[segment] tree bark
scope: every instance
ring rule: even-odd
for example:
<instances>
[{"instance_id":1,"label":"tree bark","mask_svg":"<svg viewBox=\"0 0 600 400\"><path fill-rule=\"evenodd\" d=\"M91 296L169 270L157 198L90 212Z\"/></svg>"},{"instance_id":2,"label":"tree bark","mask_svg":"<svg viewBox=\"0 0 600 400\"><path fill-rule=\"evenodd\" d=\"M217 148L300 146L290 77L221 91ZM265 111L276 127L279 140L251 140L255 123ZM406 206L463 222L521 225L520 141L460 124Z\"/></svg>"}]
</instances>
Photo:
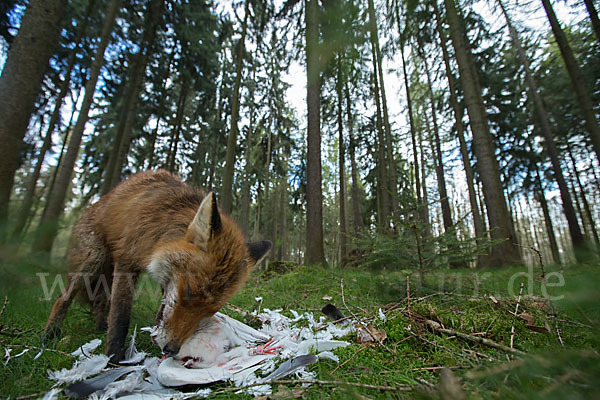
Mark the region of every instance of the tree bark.
<instances>
[{"instance_id":1,"label":"tree bark","mask_svg":"<svg viewBox=\"0 0 600 400\"><path fill-rule=\"evenodd\" d=\"M66 7L67 1L63 0L51 1L31 0L23 17L20 29L9 49L0 80L0 148L0 242L4 240L10 198L14 182L15 173L19 166L23 141L31 114L34 109L36 99L51 56L58 42L61 23Z\"/></svg>"},{"instance_id":2,"label":"tree bark","mask_svg":"<svg viewBox=\"0 0 600 400\"><path fill-rule=\"evenodd\" d=\"M539 171L536 167L536 185L538 189L538 193L536 197L542 209L546 231L548 238L552 256L554 263L559 263L561 262L559 250L555 235L551 217L540 177Z\"/></svg>"},{"instance_id":3,"label":"tree bark","mask_svg":"<svg viewBox=\"0 0 600 400\"><path fill-rule=\"evenodd\" d=\"M251 198L250 190L251 164L252 138L254 126L255 112L254 101L254 86L252 83L250 86L249 100L250 106L250 115L248 128L245 143L245 165L244 178L242 188L241 217L241 227L244 233L249 234L249 214ZM255 74L253 69L253 82L255 79Z\"/></svg>"},{"instance_id":4,"label":"tree bark","mask_svg":"<svg viewBox=\"0 0 600 400\"><path fill-rule=\"evenodd\" d=\"M71 79L71 75L76 59L76 55L79 49L89 21L89 17L96 1L91 0L88 5L75 41L75 48L70 52L66 68L64 74L64 78L59 88L59 93L55 101L53 113L50 118L45 136L36 161L34 169L28 179L24 193L24 197L22 201L13 234L17 238L21 236L28 221L35 196L36 189L45 157L46 153L52 147L52 136L54 132L56 124L59 122L61 109L64 98L69 91L69 86Z\"/></svg>"},{"instance_id":5,"label":"tree bark","mask_svg":"<svg viewBox=\"0 0 600 400\"><path fill-rule=\"evenodd\" d=\"M239 96L242 74L243 60L247 30L247 24L249 13L249 4L250 0L246 0L245 5L244 17L242 25L241 37L236 50L236 74L232 99L232 106L231 125L227 143L226 157L221 194L221 204L222 210L226 213L231 213L233 202L233 181L238 131L239 107L240 107Z\"/></svg>"},{"instance_id":6,"label":"tree bark","mask_svg":"<svg viewBox=\"0 0 600 400\"><path fill-rule=\"evenodd\" d=\"M600 243L599 238L594 219L592 213L591 208L587 200L587 197L585 192L585 188L581 180L579 172L577 168L577 164L573 155L571 147L567 142L567 151L571 162L571 166L579 189L580 195L583 205L583 209L588 220L590 227L591 232L593 237L596 244ZM582 223L585 224L585 221L582 214Z\"/></svg>"},{"instance_id":7,"label":"tree bark","mask_svg":"<svg viewBox=\"0 0 600 400\"><path fill-rule=\"evenodd\" d=\"M500 266L521 262L521 258L517 247L517 243L501 184L499 167L496 159L485 108L483 102L481 88L470 50L466 41L466 35L463 29L465 25L456 8L454 0L443 0L446 6L452 40L459 69L466 104L473 136L474 149L477 157L479 170L484 190L484 195L490 227L491 239L502 241L492 247L489 262L490 266Z\"/></svg>"},{"instance_id":8,"label":"tree bark","mask_svg":"<svg viewBox=\"0 0 600 400\"><path fill-rule=\"evenodd\" d=\"M373 64L374 94L376 106L376 129L379 146L377 153L377 163L378 181L377 186L378 198L378 202L380 206L379 219L379 225L386 230L389 226L390 208L390 198L389 181L387 171L385 141L383 128L381 104L380 98L379 79L377 71L377 60L374 40L371 38L371 45Z\"/></svg>"},{"instance_id":9,"label":"tree bark","mask_svg":"<svg viewBox=\"0 0 600 400\"><path fill-rule=\"evenodd\" d=\"M402 64L404 82L407 99L407 108L413 153L413 157L415 180L415 186L417 211L416 215L423 213L417 209L422 205L421 192L421 185L419 175L419 167L415 125L413 115L413 108L407 72L404 50L404 41L400 24L399 5L396 2L395 11L396 16L398 33L400 38L400 49Z\"/></svg>"},{"instance_id":10,"label":"tree bark","mask_svg":"<svg viewBox=\"0 0 600 400\"><path fill-rule=\"evenodd\" d=\"M145 76L145 70L155 40L157 28L162 12L162 7L164 0L150 0L141 44L140 51L136 54L127 86L127 92L122 108L121 114L115 135L113 151L110 154L103 183L101 190L101 195L108 193L120 180L123 167L126 163L126 159L130 143L130 138L133 125L136 116L136 112L140 94Z\"/></svg>"},{"instance_id":11,"label":"tree bark","mask_svg":"<svg viewBox=\"0 0 600 400\"><path fill-rule=\"evenodd\" d=\"M346 210L346 193L345 186L346 182L345 175L345 149L343 131L343 104L344 102L342 90L342 55L338 53L337 66L337 71L336 88L338 104L337 105L338 142L338 148L339 152L338 156L339 178L339 201L340 206L339 210L340 226L340 259L340 266L344 266L347 253L346 241L347 243Z\"/></svg>"},{"instance_id":12,"label":"tree bark","mask_svg":"<svg viewBox=\"0 0 600 400\"><path fill-rule=\"evenodd\" d=\"M435 163L436 176L438 185L438 193L439 191L443 223L445 231L448 232L454 225L452 218L449 200L444 173L443 162L440 137L435 106L435 99L432 87L431 76L428 64L424 54L423 53L423 49L419 47L419 52L425 68L432 117L433 129L433 138L432 147Z\"/></svg>"},{"instance_id":13,"label":"tree bark","mask_svg":"<svg viewBox=\"0 0 600 400\"><path fill-rule=\"evenodd\" d=\"M484 239L485 233L485 227L480 213L474 184L475 178L471 164L464 134L463 114L463 110L460 106L457 97L457 92L455 80L451 68L446 39L446 35L442 27L441 17L439 11L436 1L432 1L436 19L436 28L440 41L445 67L445 71L449 87L450 101L455 118L455 123L461 156L465 173L468 192L475 234L478 242ZM483 261L483 257L479 256L477 263L478 267L482 266Z\"/></svg>"},{"instance_id":14,"label":"tree bark","mask_svg":"<svg viewBox=\"0 0 600 400\"><path fill-rule=\"evenodd\" d=\"M585 5L591 20L592 27L594 31L596 38L600 44L600 20L598 16L598 13L594 5L593 0L584 0Z\"/></svg>"},{"instance_id":15,"label":"tree bark","mask_svg":"<svg viewBox=\"0 0 600 400\"><path fill-rule=\"evenodd\" d=\"M570 233L574 248L578 248L584 245L584 238L580 229L560 163L557 149L554 140L554 135L552 131L550 122L537 87L535 80L531 71L529 61L523 49L517 33L501 0L497 0L500 7L505 17L513 45L517 50L518 56L525 72L526 81L543 136L545 140L543 142L549 156L561 197L564 213L567 220Z\"/></svg>"},{"instance_id":16,"label":"tree bark","mask_svg":"<svg viewBox=\"0 0 600 400\"><path fill-rule=\"evenodd\" d=\"M356 147L353 131L353 117L349 90L347 80L345 83L345 92L348 128L349 144L349 150L351 166L352 182L351 193L354 233L356 237L363 226L363 224L360 208L359 193L358 187L359 183L358 169L356 164L355 145Z\"/></svg>"},{"instance_id":17,"label":"tree bark","mask_svg":"<svg viewBox=\"0 0 600 400\"><path fill-rule=\"evenodd\" d=\"M321 145L320 122L320 90L321 68L319 60L319 25L318 18L319 6L317 0L306 0L306 49L307 81L307 109L308 115L307 138L307 188L306 249L305 264L325 264L323 241L323 227L321 173Z\"/></svg>"},{"instance_id":18,"label":"tree bark","mask_svg":"<svg viewBox=\"0 0 600 400\"><path fill-rule=\"evenodd\" d=\"M190 86L189 79L186 72L183 72L184 76L180 90L180 95L178 103L177 113L175 118L169 151L166 163L166 168L171 172L175 172L176 156L178 148L179 138L181 133L183 122L184 113Z\"/></svg>"},{"instance_id":19,"label":"tree bark","mask_svg":"<svg viewBox=\"0 0 600 400\"><path fill-rule=\"evenodd\" d=\"M432 227L431 222L427 185L426 183L427 179L425 157L425 150L423 144L423 138L422 129L417 129L418 133L417 136L419 148L419 154L420 170L422 194L421 195L422 202L421 208L422 236L425 238L430 238L432 233L431 230ZM429 138L431 142L431 133L429 123L424 109L423 113L425 120L425 127L429 135Z\"/></svg>"},{"instance_id":20,"label":"tree bark","mask_svg":"<svg viewBox=\"0 0 600 400\"><path fill-rule=\"evenodd\" d=\"M111 35L120 6L121 0L111 0L107 9L99 43L90 68L90 75L86 84L84 96L77 121L70 138L67 151L57 173L56 182L48 201L48 205L42 217L36 233L36 239L33 245L33 251L49 253L51 249L58 230L58 220L63 211L64 203L78 155L84 130L92 103L97 82L104 59L104 52L111 38Z\"/></svg>"},{"instance_id":21,"label":"tree bark","mask_svg":"<svg viewBox=\"0 0 600 400\"><path fill-rule=\"evenodd\" d=\"M369 22L372 42L375 49L376 69L373 73L378 74L378 79L381 96L381 105L383 117L383 124L385 136L385 146L388 170L387 177L390 183L387 183L390 196L392 217L399 218L398 183L395 158L393 151L393 143L387 103L381 54L379 42L378 27L374 4L373 0L368 0L368 4Z\"/></svg>"},{"instance_id":22,"label":"tree bark","mask_svg":"<svg viewBox=\"0 0 600 400\"><path fill-rule=\"evenodd\" d=\"M600 129L594 108L594 103L585 84L585 79L577 63L571 48L556 16L549 0L541 0L561 54L580 108L583 115L593 148L599 161L600 161Z\"/></svg>"}]
</instances>

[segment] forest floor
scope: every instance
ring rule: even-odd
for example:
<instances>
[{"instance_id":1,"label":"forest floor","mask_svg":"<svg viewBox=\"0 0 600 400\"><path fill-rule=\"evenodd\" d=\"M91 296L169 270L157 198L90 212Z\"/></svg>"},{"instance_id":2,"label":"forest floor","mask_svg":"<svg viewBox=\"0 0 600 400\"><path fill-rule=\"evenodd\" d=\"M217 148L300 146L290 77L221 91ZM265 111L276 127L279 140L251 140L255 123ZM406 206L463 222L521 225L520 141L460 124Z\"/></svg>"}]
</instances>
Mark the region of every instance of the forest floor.
<instances>
[{"instance_id":1,"label":"forest floor","mask_svg":"<svg viewBox=\"0 0 600 400\"><path fill-rule=\"evenodd\" d=\"M408 279L400 272L364 270L356 267L345 269L309 267L296 267L284 273L256 272L224 311L235 318L243 319L241 310L251 311L258 307L302 312L311 311L318 320L321 306L332 302L345 314L368 320L377 330L384 330L387 338L378 344L358 343L356 333L344 337L352 345L334 351L339 358L339 363L324 359L309 367L321 383L306 388L296 384L274 385L275 393L269 398L358 398L426 398L459 399L462 391L467 398L554 398L559 399L600 398L600 339L598 334L600 322L600 269L595 265L580 265L569 267L545 266L545 281L540 268L508 268L497 270L463 270L437 271L426 274L425 283L421 286L415 273ZM59 266L42 266L33 262L18 261L0 266L0 352L11 349L13 356L28 348L29 352L0 366L0 398L39 398L52 387L46 371L72 367L73 360L67 353L97 336L105 339L95 331L90 311L75 302L65 322L63 338L45 345L48 349L35 361L35 356L44 345L42 339L43 327L57 293L46 301L41 278L46 278L47 289L51 288ZM146 283L134 305L131 326L148 326L153 322L160 300L156 295L156 285ZM159 352L146 335L138 335L138 349L158 356ZM211 385L214 390L210 398L230 398L229 383ZM453 374L443 373L440 381L442 367L448 368ZM521 281L525 286L518 302ZM477 338L487 339L486 343L476 343ZM380 317L379 308L385 315L385 320ZM514 313L519 302L518 318Z\"/></svg>"}]
</instances>

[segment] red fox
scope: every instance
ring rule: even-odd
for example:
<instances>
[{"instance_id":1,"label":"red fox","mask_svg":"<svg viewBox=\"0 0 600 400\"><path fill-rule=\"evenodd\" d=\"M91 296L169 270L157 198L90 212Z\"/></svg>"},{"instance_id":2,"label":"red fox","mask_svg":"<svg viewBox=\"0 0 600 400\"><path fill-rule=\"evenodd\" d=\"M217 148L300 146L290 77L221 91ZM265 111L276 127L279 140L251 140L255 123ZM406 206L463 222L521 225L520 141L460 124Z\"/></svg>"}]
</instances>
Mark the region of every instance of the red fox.
<instances>
[{"instance_id":1,"label":"red fox","mask_svg":"<svg viewBox=\"0 0 600 400\"><path fill-rule=\"evenodd\" d=\"M147 270L163 289L163 302L155 323L164 328L157 343L166 354L176 354L187 338L196 331L201 320L216 313L244 283L253 267L264 258L272 244L268 241L247 243L240 229L232 219L219 212L215 196L211 193L205 196L202 191L187 185L174 175L164 170L139 173L122 182L88 209L73 229L68 256L69 282L66 290L55 302L45 328L46 335L53 336L59 334L68 308L74 297L92 304L97 329L107 329L106 353L115 361L122 360L136 283L140 273ZM89 287L96 287L104 279L109 290L97 290L92 294Z\"/></svg>"}]
</instances>

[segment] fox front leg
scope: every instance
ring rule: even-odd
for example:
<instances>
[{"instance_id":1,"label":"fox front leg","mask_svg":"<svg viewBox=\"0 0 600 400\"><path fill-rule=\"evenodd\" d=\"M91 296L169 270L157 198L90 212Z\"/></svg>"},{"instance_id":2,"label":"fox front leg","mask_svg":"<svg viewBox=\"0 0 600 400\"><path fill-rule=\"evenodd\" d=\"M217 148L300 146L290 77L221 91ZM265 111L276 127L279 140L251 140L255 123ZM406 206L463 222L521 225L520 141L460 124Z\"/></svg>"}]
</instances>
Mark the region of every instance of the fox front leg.
<instances>
[{"instance_id":1,"label":"fox front leg","mask_svg":"<svg viewBox=\"0 0 600 400\"><path fill-rule=\"evenodd\" d=\"M129 326L132 306L134 297L136 284L139 273L126 272L120 271L118 266L116 266L113 278L111 294L110 308L108 318L108 324L106 348L106 354L110 356L112 362L117 362L123 360L125 353L125 342Z\"/></svg>"}]
</instances>

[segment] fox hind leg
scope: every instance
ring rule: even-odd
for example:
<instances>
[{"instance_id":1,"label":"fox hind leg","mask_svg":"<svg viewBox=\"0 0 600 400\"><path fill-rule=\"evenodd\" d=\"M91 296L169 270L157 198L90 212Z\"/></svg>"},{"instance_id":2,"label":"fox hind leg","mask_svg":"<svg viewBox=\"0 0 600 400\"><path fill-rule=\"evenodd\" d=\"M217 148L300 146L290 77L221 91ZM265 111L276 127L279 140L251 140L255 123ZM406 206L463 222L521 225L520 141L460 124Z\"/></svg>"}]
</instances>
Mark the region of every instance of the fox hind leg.
<instances>
[{"instance_id":1,"label":"fox hind leg","mask_svg":"<svg viewBox=\"0 0 600 400\"><path fill-rule=\"evenodd\" d=\"M132 306L134 298L136 284L139 276L139 272L127 272L120 270L119 265L116 265L113 277L110 305L108 317L108 324L106 348L106 354L110 356L112 362L117 362L122 360L125 354L125 342L129 326Z\"/></svg>"},{"instance_id":2,"label":"fox hind leg","mask_svg":"<svg viewBox=\"0 0 600 400\"><path fill-rule=\"evenodd\" d=\"M102 272L95 283L95 290L93 299L91 299L92 309L94 316L96 328L99 331L106 331L108 324L107 320L110 304L111 289L113 278L112 263L106 263Z\"/></svg>"},{"instance_id":3,"label":"fox hind leg","mask_svg":"<svg viewBox=\"0 0 600 400\"><path fill-rule=\"evenodd\" d=\"M69 275L69 280L67 288L56 301L53 306L52 310L45 327L45 334L47 338L59 337L62 333L61 327L69 307L81 284L82 278L81 274L76 273Z\"/></svg>"}]
</instances>

